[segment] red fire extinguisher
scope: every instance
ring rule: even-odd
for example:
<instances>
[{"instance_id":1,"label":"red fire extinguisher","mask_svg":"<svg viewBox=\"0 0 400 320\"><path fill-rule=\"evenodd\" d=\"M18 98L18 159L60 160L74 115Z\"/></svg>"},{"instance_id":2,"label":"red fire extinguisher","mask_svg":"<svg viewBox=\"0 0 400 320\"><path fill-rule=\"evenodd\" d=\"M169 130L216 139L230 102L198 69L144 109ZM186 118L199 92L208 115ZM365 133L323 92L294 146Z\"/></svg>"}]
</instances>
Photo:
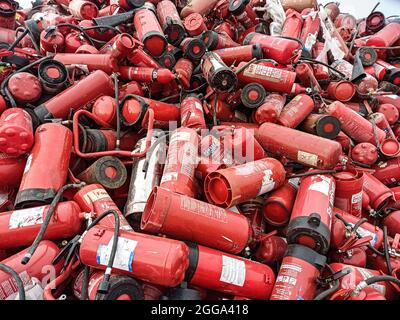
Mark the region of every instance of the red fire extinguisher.
<instances>
[{"instance_id":1,"label":"red fire extinguisher","mask_svg":"<svg viewBox=\"0 0 400 320\"><path fill-rule=\"evenodd\" d=\"M312 98L304 94L300 94L293 98L282 110L277 120L277 123L286 127L293 128L297 127L312 111L314 108L314 102Z\"/></svg>"},{"instance_id":2,"label":"red fire extinguisher","mask_svg":"<svg viewBox=\"0 0 400 320\"><path fill-rule=\"evenodd\" d=\"M296 77L296 73L294 72L267 66L255 63L252 63L243 70L238 74L238 79L245 83L260 83L268 91L293 94L297 95L297 94L305 92L305 88L295 82ZM245 66L246 62L242 62L238 66L238 70Z\"/></svg>"},{"instance_id":3,"label":"red fire extinguisher","mask_svg":"<svg viewBox=\"0 0 400 320\"><path fill-rule=\"evenodd\" d=\"M112 79L104 72L100 70L97 70L67 89L35 108L34 111L39 121L44 122L45 119L58 118L66 119L68 116L71 109L76 110L82 108L88 103L103 95L107 95L114 96L114 85ZM83 96L82 92L86 92Z\"/></svg>"},{"instance_id":4,"label":"red fire extinguisher","mask_svg":"<svg viewBox=\"0 0 400 320\"><path fill-rule=\"evenodd\" d=\"M63 52L65 44L65 39L62 33L61 33L55 29L50 31L44 30L42 31L40 37L40 47L42 54L51 53Z\"/></svg>"},{"instance_id":5,"label":"red fire extinguisher","mask_svg":"<svg viewBox=\"0 0 400 320\"><path fill-rule=\"evenodd\" d=\"M205 44L208 50L211 50L209 51L225 48L239 47L240 45L231 39L231 38L228 34L224 33L218 33L212 30L206 30L202 35L202 40Z\"/></svg>"},{"instance_id":6,"label":"red fire extinguisher","mask_svg":"<svg viewBox=\"0 0 400 320\"><path fill-rule=\"evenodd\" d=\"M365 71L380 81L387 81L395 85L399 85L400 83L400 69L382 60L378 59L372 66L368 67L365 68Z\"/></svg>"},{"instance_id":7,"label":"red fire extinguisher","mask_svg":"<svg viewBox=\"0 0 400 320\"><path fill-rule=\"evenodd\" d=\"M156 10L154 5L148 1L145 5L136 11L134 17L133 21L137 34L138 39L144 44L144 48L154 57L158 57L162 55L166 49L167 45L167 41L165 37L162 29L159 23L155 14Z\"/></svg>"},{"instance_id":8,"label":"red fire extinguisher","mask_svg":"<svg viewBox=\"0 0 400 320\"><path fill-rule=\"evenodd\" d=\"M285 226L289 222L291 213L292 212L298 188L298 179L290 179L286 182L279 188L270 193L266 196L265 203L263 209L264 218L270 225L278 227Z\"/></svg>"},{"instance_id":9,"label":"red fire extinguisher","mask_svg":"<svg viewBox=\"0 0 400 320\"><path fill-rule=\"evenodd\" d=\"M308 247L322 254L326 254L329 248L331 235L332 211L335 194L335 181L333 177L329 175L319 175L306 176L302 178L293 208L287 232L287 239L289 244L297 243Z\"/></svg>"},{"instance_id":10,"label":"red fire extinguisher","mask_svg":"<svg viewBox=\"0 0 400 320\"><path fill-rule=\"evenodd\" d=\"M197 194L195 180L195 168L197 167L198 159L198 150L199 138L197 134L193 129L181 127L175 130L171 136L168 151L167 158L160 184L161 187L188 196L193 197Z\"/></svg>"},{"instance_id":11,"label":"red fire extinguisher","mask_svg":"<svg viewBox=\"0 0 400 320\"><path fill-rule=\"evenodd\" d=\"M361 217L362 209L363 178L363 172L354 170L346 170L348 171L338 172L333 175L335 179L336 183L335 201L334 204L337 208L341 209L356 217Z\"/></svg>"},{"instance_id":12,"label":"red fire extinguisher","mask_svg":"<svg viewBox=\"0 0 400 320\"><path fill-rule=\"evenodd\" d=\"M79 190L72 199L80 206L82 212L93 213L97 216L99 216L106 212L110 210L116 211L120 219L120 230L132 230L132 228L126 220L123 215L118 208L105 189L101 185L97 184L92 184L84 187ZM114 218L112 215L108 215L98 223L99 226L103 226L107 228L114 228L115 224L114 222Z\"/></svg>"},{"instance_id":13,"label":"red fire extinguisher","mask_svg":"<svg viewBox=\"0 0 400 320\"><path fill-rule=\"evenodd\" d=\"M252 117L255 123L261 124L265 122L269 122L276 123L279 116L285 104L286 100L286 96L278 94L270 93L265 99L262 105L252 112Z\"/></svg>"},{"instance_id":14,"label":"red fire extinguisher","mask_svg":"<svg viewBox=\"0 0 400 320\"><path fill-rule=\"evenodd\" d=\"M111 274L110 281L110 286L107 294L100 296L102 300L144 300L144 293L142 287L138 281L131 277L123 275ZM104 272L96 270L93 270L89 275L86 300L96 300L97 291L104 277ZM72 286L75 297L82 300L82 290L84 278L84 270L82 270L74 280Z\"/></svg>"},{"instance_id":15,"label":"red fire extinguisher","mask_svg":"<svg viewBox=\"0 0 400 320\"><path fill-rule=\"evenodd\" d=\"M174 80L175 80L175 76L169 69L163 68L156 69L147 67L136 67L122 66L118 69L122 79L125 80L143 82L157 82L163 84L167 84Z\"/></svg>"},{"instance_id":16,"label":"red fire extinguisher","mask_svg":"<svg viewBox=\"0 0 400 320\"><path fill-rule=\"evenodd\" d=\"M275 278L273 271L269 266L237 256L221 252L217 250L194 244L189 245L190 251L189 258L190 262L185 279L190 285L197 286L219 292L245 297L252 299L266 300L270 297Z\"/></svg>"},{"instance_id":17,"label":"red fire extinguisher","mask_svg":"<svg viewBox=\"0 0 400 320\"><path fill-rule=\"evenodd\" d=\"M0 215L0 249L6 249L31 245L38 233L50 207L48 206L35 207L31 208L5 212ZM52 240L69 238L81 231L82 223L84 217L78 205L72 201L67 201L58 204L42 239L47 239Z\"/></svg>"},{"instance_id":18,"label":"red fire extinguisher","mask_svg":"<svg viewBox=\"0 0 400 320\"><path fill-rule=\"evenodd\" d=\"M342 147L338 142L320 137L297 130L281 126L271 123L263 123L258 130L256 134L256 138L265 149L274 154L287 157L287 158L296 162L321 169L331 169L335 167L339 161L340 156L342 152Z\"/></svg>"},{"instance_id":19,"label":"red fire extinguisher","mask_svg":"<svg viewBox=\"0 0 400 320\"><path fill-rule=\"evenodd\" d=\"M247 35L243 41L243 45L254 44L258 43L261 45L265 58L270 58L282 64L286 65L291 63L297 55L297 52L300 48L300 44L293 40L276 37L262 34L254 32Z\"/></svg>"},{"instance_id":20,"label":"red fire extinguisher","mask_svg":"<svg viewBox=\"0 0 400 320\"><path fill-rule=\"evenodd\" d=\"M180 44L180 42L184 39L185 35L185 29L182 22L175 5L172 1L166 0L162 0L157 3L157 15L161 26L168 40L171 44L176 46Z\"/></svg>"},{"instance_id":21,"label":"red fire extinguisher","mask_svg":"<svg viewBox=\"0 0 400 320\"><path fill-rule=\"evenodd\" d=\"M250 0L230 0L229 3L228 11L233 15L235 16L238 21L243 27L247 29L252 27L257 24L258 18L256 13L253 8L252 4L250 4Z\"/></svg>"},{"instance_id":22,"label":"red fire extinguisher","mask_svg":"<svg viewBox=\"0 0 400 320\"><path fill-rule=\"evenodd\" d=\"M189 14L184 20L183 23L185 28L187 32L190 36L199 36L202 32L207 31L207 28L204 19L202 15L196 12Z\"/></svg>"},{"instance_id":23,"label":"red fire extinguisher","mask_svg":"<svg viewBox=\"0 0 400 320\"><path fill-rule=\"evenodd\" d=\"M296 244L289 245L282 262L271 296L271 300L312 300L315 296L317 285L317 279L320 275L321 270L325 265L326 261L326 257L305 246Z\"/></svg>"},{"instance_id":24,"label":"red fire extinguisher","mask_svg":"<svg viewBox=\"0 0 400 320\"><path fill-rule=\"evenodd\" d=\"M69 12L75 17L81 20L84 19L90 20L97 17L99 11L96 5L93 3L89 1L79 0L70 0L68 6Z\"/></svg>"},{"instance_id":25,"label":"red fire extinguisher","mask_svg":"<svg viewBox=\"0 0 400 320\"><path fill-rule=\"evenodd\" d=\"M400 159L398 158L394 158L384 162L380 162L373 167L375 171L373 172L373 176L383 183L384 185L389 186L393 186L397 184L400 180Z\"/></svg>"},{"instance_id":26,"label":"red fire extinguisher","mask_svg":"<svg viewBox=\"0 0 400 320\"><path fill-rule=\"evenodd\" d=\"M335 117L339 120L341 124L342 130L357 142L369 142L376 145L377 141L381 144L386 137L385 132L379 128L374 126L373 124L351 109L346 107L347 106L338 101L336 101L329 105L326 111L330 115Z\"/></svg>"},{"instance_id":27,"label":"red fire extinguisher","mask_svg":"<svg viewBox=\"0 0 400 320\"><path fill-rule=\"evenodd\" d=\"M341 128L340 121L335 117L323 114L311 113L306 118L301 125L301 129L306 132L311 133L324 138L331 139L335 139L340 132Z\"/></svg>"},{"instance_id":28,"label":"red fire extinguisher","mask_svg":"<svg viewBox=\"0 0 400 320\"><path fill-rule=\"evenodd\" d=\"M246 45L234 47L228 47L219 49L212 51L220 57L223 62L229 66L235 63L245 61L249 61L254 58L259 59L263 59L263 53L260 44L254 44L252 45Z\"/></svg>"},{"instance_id":29,"label":"red fire extinguisher","mask_svg":"<svg viewBox=\"0 0 400 320\"><path fill-rule=\"evenodd\" d=\"M15 157L25 154L31 150L34 142L32 120L29 114L21 108L9 108L2 113L0 117L0 151Z\"/></svg>"},{"instance_id":30,"label":"red fire extinguisher","mask_svg":"<svg viewBox=\"0 0 400 320\"><path fill-rule=\"evenodd\" d=\"M302 15L298 12L292 9L288 9L286 12L286 18L283 25L281 35L286 37L299 38L299 37L301 33L303 24L303 20Z\"/></svg>"},{"instance_id":31,"label":"red fire extinguisher","mask_svg":"<svg viewBox=\"0 0 400 320\"><path fill-rule=\"evenodd\" d=\"M141 280L156 284L170 287L174 287L180 284L183 280L187 269L189 265L189 251L187 246L183 242L129 231L120 230L117 249L113 267L113 272L129 275ZM100 226L94 226L83 236L79 252L82 263L100 270L105 270L108 262L114 231L110 229Z\"/></svg>"},{"instance_id":32,"label":"red fire extinguisher","mask_svg":"<svg viewBox=\"0 0 400 320\"><path fill-rule=\"evenodd\" d=\"M72 147L72 132L67 128L60 124L52 123L47 123L38 127L35 134L35 143L31 153L27 160L22 179L15 202L15 208L21 208L33 203L50 203L59 189L65 184L68 172L69 161Z\"/></svg>"},{"instance_id":33,"label":"red fire extinguisher","mask_svg":"<svg viewBox=\"0 0 400 320\"><path fill-rule=\"evenodd\" d=\"M306 16L301 30L300 39L304 45L304 49L312 53L314 47L316 43L320 28L321 23L320 19L316 13L318 12L309 9L304 9L301 16Z\"/></svg>"},{"instance_id":34,"label":"red fire extinguisher","mask_svg":"<svg viewBox=\"0 0 400 320\"><path fill-rule=\"evenodd\" d=\"M253 162L249 162L242 165L232 167L218 170L209 174L206 178L204 184L205 195L209 203L212 203L227 208L273 190L281 186L284 182L286 172L283 166L278 160L271 158L265 158Z\"/></svg>"},{"instance_id":35,"label":"red fire extinguisher","mask_svg":"<svg viewBox=\"0 0 400 320\"><path fill-rule=\"evenodd\" d=\"M363 176L363 189L369 197L370 201L370 204L373 209L377 210L381 208L386 205L393 195L390 189L387 187L375 177L369 173L365 172Z\"/></svg>"},{"instance_id":36,"label":"red fire extinguisher","mask_svg":"<svg viewBox=\"0 0 400 320\"><path fill-rule=\"evenodd\" d=\"M181 126L184 127L196 129L206 129L206 125L204 115L202 104L200 99L195 95L187 95L181 102L180 113L181 111Z\"/></svg>"},{"instance_id":37,"label":"red fire extinguisher","mask_svg":"<svg viewBox=\"0 0 400 320\"><path fill-rule=\"evenodd\" d=\"M255 259L260 262L268 265L273 266L282 261L287 250L288 246L285 238L280 237L272 235L262 240L255 254Z\"/></svg>"},{"instance_id":38,"label":"red fire extinguisher","mask_svg":"<svg viewBox=\"0 0 400 320\"><path fill-rule=\"evenodd\" d=\"M117 60L109 54L91 54L63 53L59 53L54 56L54 60L58 61L62 63L67 66L70 65L82 65L86 66L89 71L93 71L100 70L105 72L108 74L118 71L119 68Z\"/></svg>"},{"instance_id":39,"label":"red fire extinguisher","mask_svg":"<svg viewBox=\"0 0 400 320\"><path fill-rule=\"evenodd\" d=\"M141 48L136 48L128 54L127 59L134 65L140 67L145 67L154 68L156 69L161 67L159 63L156 61L147 53Z\"/></svg>"},{"instance_id":40,"label":"red fire extinguisher","mask_svg":"<svg viewBox=\"0 0 400 320\"><path fill-rule=\"evenodd\" d=\"M99 50L99 53L104 54L109 54L113 58L118 59L116 60L121 60L126 57L135 49L137 42L133 37L126 33L122 33L117 35L110 40Z\"/></svg>"},{"instance_id":41,"label":"red fire extinguisher","mask_svg":"<svg viewBox=\"0 0 400 320\"><path fill-rule=\"evenodd\" d=\"M11 268L19 274L24 286L28 284L35 278L40 281L50 281L52 275L55 276L61 271L62 263L54 265L52 262L58 254L60 250L56 244L48 240L44 240L39 243L35 253L27 264L23 265L21 262L22 257L24 256L28 249L26 249L15 254L0 262ZM4 300L16 294L18 291L16 283L10 275L4 271L0 271L0 300Z\"/></svg>"},{"instance_id":42,"label":"red fire extinguisher","mask_svg":"<svg viewBox=\"0 0 400 320\"><path fill-rule=\"evenodd\" d=\"M228 210L182 195L178 194L162 188L156 187L150 196L142 216L141 227L142 230L156 234L161 233L172 237L178 239L190 241L227 252L238 254L249 244L252 239L252 230L246 217ZM182 228L182 225L189 225L191 224L196 225L196 228Z\"/></svg>"}]
</instances>

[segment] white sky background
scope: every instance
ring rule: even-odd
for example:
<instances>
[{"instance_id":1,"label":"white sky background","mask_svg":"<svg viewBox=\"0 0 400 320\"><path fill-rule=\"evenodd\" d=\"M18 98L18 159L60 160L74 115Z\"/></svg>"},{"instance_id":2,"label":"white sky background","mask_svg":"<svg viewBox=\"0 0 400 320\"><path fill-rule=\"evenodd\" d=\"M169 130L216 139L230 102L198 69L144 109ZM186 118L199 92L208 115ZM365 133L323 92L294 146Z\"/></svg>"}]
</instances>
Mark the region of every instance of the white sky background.
<instances>
[{"instance_id":1,"label":"white sky background","mask_svg":"<svg viewBox=\"0 0 400 320\"><path fill-rule=\"evenodd\" d=\"M369 14L375 5L378 1L376 0L338 0L334 1L340 3L340 8L342 12L350 13L357 18L363 18L369 15ZM400 15L400 0L379 0L380 4L376 10L383 12L387 16L398 14ZM17 0L22 7L26 7L30 6L31 0ZM320 3L324 4L330 2L330 0L319 0L319 4Z\"/></svg>"}]
</instances>

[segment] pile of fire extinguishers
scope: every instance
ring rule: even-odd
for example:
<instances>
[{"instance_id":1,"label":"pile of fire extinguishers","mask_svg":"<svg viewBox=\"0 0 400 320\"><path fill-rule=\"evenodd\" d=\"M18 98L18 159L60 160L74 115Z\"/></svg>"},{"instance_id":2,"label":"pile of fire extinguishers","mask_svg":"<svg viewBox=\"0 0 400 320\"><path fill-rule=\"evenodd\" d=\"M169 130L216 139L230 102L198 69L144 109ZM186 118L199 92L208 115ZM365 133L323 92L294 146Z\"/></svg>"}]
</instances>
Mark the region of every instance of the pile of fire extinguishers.
<instances>
[{"instance_id":1,"label":"pile of fire extinguishers","mask_svg":"<svg viewBox=\"0 0 400 320\"><path fill-rule=\"evenodd\" d=\"M278 300L388 300L400 298L400 127L400 17L387 17L375 7L369 16L358 20L349 13L341 13L338 3L320 5L314 0L92 0L36 0L29 9L22 9L14 0L0 0L0 299L163 300L247 299Z\"/></svg>"}]
</instances>

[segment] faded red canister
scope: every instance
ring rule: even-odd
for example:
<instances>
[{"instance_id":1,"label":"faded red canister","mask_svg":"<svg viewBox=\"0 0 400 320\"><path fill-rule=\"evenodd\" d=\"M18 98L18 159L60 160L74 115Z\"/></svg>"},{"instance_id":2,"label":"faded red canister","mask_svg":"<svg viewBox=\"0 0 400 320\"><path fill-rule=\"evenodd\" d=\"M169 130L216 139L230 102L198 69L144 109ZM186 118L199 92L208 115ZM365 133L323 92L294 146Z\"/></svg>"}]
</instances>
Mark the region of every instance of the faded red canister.
<instances>
[{"instance_id":1,"label":"faded red canister","mask_svg":"<svg viewBox=\"0 0 400 320\"><path fill-rule=\"evenodd\" d=\"M307 116L301 125L301 129L306 132L314 134L324 138L331 139L335 139L340 132L341 126L339 120L335 117L323 114L312 113Z\"/></svg>"},{"instance_id":2,"label":"faded red canister","mask_svg":"<svg viewBox=\"0 0 400 320\"><path fill-rule=\"evenodd\" d=\"M113 270L116 272L129 275L141 280L170 287L174 287L180 284L184 278L186 269L188 268L189 262L188 256L189 252L188 248L183 242L144 234L131 231L120 230L118 242L118 248L116 252L116 258L113 265ZM98 269L105 270L109 259L109 250L112 245L112 241L114 230L100 226L94 226L85 235L82 240L79 253L82 263Z\"/></svg>"},{"instance_id":3,"label":"faded red canister","mask_svg":"<svg viewBox=\"0 0 400 320\"><path fill-rule=\"evenodd\" d=\"M364 180L363 186L363 190L366 192L370 199L370 203L371 207L377 210L387 203L392 197L392 191L387 187L375 177L365 171L363 180Z\"/></svg>"},{"instance_id":4,"label":"faded red canister","mask_svg":"<svg viewBox=\"0 0 400 320\"><path fill-rule=\"evenodd\" d=\"M178 79L185 89L189 89L190 87L190 82L193 71L194 66L191 60L183 58L180 58L176 63L174 67Z\"/></svg>"},{"instance_id":5,"label":"faded red canister","mask_svg":"<svg viewBox=\"0 0 400 320\"><path fill-rule=\"evenodd\" d=\"M46 119L57 118L66 119L68 116L71 110L77 110L82 108L90 102L103 95L108 95L112 96L114 93L114 85L112 80L104 71L98 70L92 73L72 86L61 92L49 100L38 106L34 110L34 112L42 123Z\"/></svg>"},{"instance_id":6,"label":"faded red canister","mask_svg":"<svg viewBox=\"0 0 400 320\"><path fill-rule=\"evenodd\" d=\"M372 175L384 184L384 185L389 186L393 186L399 183L400 181L400 159L398 158L394 158L384 162L380 162L374 166L375 171Z\"/></svg>"},{"instance_id":7,"label":"faded red canister","mask_svg":"<svg viewBox=\"0 0 400 320\"><path fill-rule=\"evenodd\" d=\"M266 300L270 297L275 279L274 273L269 266L237 256L221 252L217 250L194 244L190 244L190 255L189 253L190 264L185 279L190 285L197 286L215 291L259 300L261 299Z\"/></svg>"},{"instance_id":8,"label":"faded red canister","mask_svg":"<svg viewBox=\"0 0 400 320\"><path fill-rule=\"evenodd\" d=\"M162 0L157 3L157 15L161 26L169 42L174 45L179 45L182 40L184 39L185 35L185 30L182 22L174 2L167 0Z\"/></svg>"},{"instance_id":9,"label":"faded red canister","mask_svg":"<svg viewBox=\"0 0 400 320\"><path fill-rule=\"evenodd\" d=\"M298 12L292 9L288 9L286 12L286 18L283 24L282 31L281 35L286 37L299 38L302 30L303 23L303 19L302 15Z\"/></svg>"},{"instance_id":10,"label":"faded red canister","mask_svg":"<svg viewBox=\"0 0 400 320\"><path fill-rule=\"evenodd\" d=\"M48 32L45 30L43 30L40 35L40 48L43 54L49 53L53 53L62 52L64 49L65 43L64 35L56 30L50 30L52 31Z\"/></svg>"},{"instance_id":11,"label":"faded red canister","mask_svg":"<svg viewBox=\"0 0 400 320\"><path fill-rule=\"evenodd\" d=\"M334 207L333 210L334 216L332 225L331 238L331 248L336 249L340 248L346 241L348 237L348 230L342 221L335 216L338 214L352 227L361 219ZM377 249L381 247L383 239L383 231L379 227L375 226L368 222L364 222L356 230L359 235L363 237L367 236L371 236L370 244Z\"/></svg>"},{"instance_id":12,"label":"faded red canister","mask_svg":"<svg viewBox=\"0 0 400 320\"><path fill-rule=\"evenodd\" d=\"M332 210L335 194L335 179L330 175L322 175L321 174L302 177L293 208L287 232L287 240L289 244L300 244L308 247L322 254L326 254L329 248L330 240L330 235L332 220Z\"/></svg>"},{"instance_id":13,"label":"faded red canister","mask_svg":"<svg viewBox=\"0 0 400 320\"><path fill-rule=\"evenodd\" d=\"M384 114L389 124L392 125L396 123L399 118L399 111L393 104L387 103L383 103L385 104L381 104L376 111L380 113Z\"/></svg>"},{"instance_id":14,"label":"faded red canister","mask_svg":"<svg viewBox=\"0 0 400 320\"><path fill-rule=\"evenodd\" d=\"M265 58L271 58L279 63L287 65L291 63L295 58L300 47L299 43L293 40L277 37L266 35L259 33L254 32L247 35L243 42L243 45L254 44L259 43L263 50Z\"/></svg>"},{"instance_id":15,"label":"faded red canister","mask_svg":"<svg viewBox=\"0 0 400 320\"><path fill-rule=\"evenodd\" d=\"M338 172L333 175L334 179L335 177L336 185L335 198L334 205L340 209L341 209L356 217L361 217L362 209L363 178L363 172L359 171L353 170L348 169L347 171Z\"/></svg>"},{"instance_id":16,"label":"faded red canister","mask_svg":"<svg viewBox=\"0 0 400 320\"><path fill-rule=\"evenodd\" d=\"M265 122L270 122L274 123L278 121L277 120L285 104L286 100L286 96L278 94L270 93L265 99L262 105L253 112L252 117L255 123L261 124Z\"/></svg>"},{"instance_id":17,"label":"faded red canister","mask_svg":"<svg viewBox=\"0 0 400 320\"><path fill-rule=\"evenodd\" d=\"M114 72L118 71L119 68L117 60L109 54L92 54L62 53L58 53L54 56L54 60L58 61L62 63L67 66L76 64L81 65L85 65L88 71L92 72L93 71L100 70L106 72L107 74L111 74Z\"/></svg>"},{"instance_id":18,"label":"faded red canister","mask_svg":"<svg viewBox=\"0 0 400 320\"><path fill-rule=\"evenodd\" d=\"M133 21L137 34L138 39L143 43L145 48L152 56L157 57L161 56L167 48L167 41L165 37L162 29L159 23L155 14L155 8L153 4L148 1L145 6L135 12Z\"/></svg>"},{"instance_id":19,"label":"faded red canister","mask_svg":"<svg viewBox=\"0 0 400 320\"><path fill-rule=\"evenodd\" d=\"M68 169L72 146L72 132L67 128L60 124L52 123L47 123L38 127L35 133L35 143L31 153L27 160L22 179L15 202L15 207L19 208L38 203L50 203L60 188L65 184L68 172Z\"/></svg>"},{"instance_id":20,"label":"faded red canister","mask_svg":"<svg viewBox=\"0 0 400 320\"><path fill-rule=\"evenodd\" d=\"M317 279L320 275L321 270L325 265L326 261L326 257L305 246L296 244L289 245L282 262L271 296L271 300L312 300L315 296L317 285Z\"/></svg>"},{"instance_id":21,"label":"faded red canister","mask_svg":"<svg viewBox=\"0 0 400 320\"><path fill-rule=\"evenodd\" d=\"M190 36L197 36L201 34L202 32L207 31L207 28L205 24L204 19L202 15L196 12L189 14L186 18L185 18L183 23L185 28L187 32Z\"/></svg>"},{"instance_id":22,"label":"faded red canister","mask_svg":"<svg viewBox=\"0 0 400 320\"><path fill-rule=\"evenodd\" d=\"M327 109L327 113L339 119L343 131L357 142L369 142L376 145L376 138L380 143L387 137L384 131L377 127L374 129L373 124L354 111L346 107L342 102L336 101L329 105ZM374 135L376 131L377 137Z\"/></svg>"},{"instance_id":23,"label":"faded red canister","mask_svg":"<svg viewBox=\"0 0 400 320\"><path fill-rule=\"evenodd\" d=\"M252 230L246 217L231 211L182 195L167 190L159 187L155 187L148 200L142 216L141 225L141 229L147 232L157 234L161 233L176 239L186 240L227 252L238 254L248 245L252 238ZM187 226L182 229L182 225ZM191 225L196 227L191 229Z\"/></svg>"},{"instance_id":24,"label":"faded red canister","mask_svg":"<svg viewBox=\"0 0 400 320\"><path fill-rule=\"evenodd\" d=\"M327 96L332 99L344 102L350 101L356 93L356 89L354 85L349 81L342 80L344 81L334 82L330 82L327 88Z\"/></svg>"},{"instance_id":25,"label":"faded red canister","mask_svg":"<svg viewBox=\"0 0 400 320\"><path fill-rule=\"evenodd\" d=\"M160 184L160 187L185 195L192 197L194 197L197 193L195 182L195 171L198 161L198 152L199 138L197 134L193 129L181 127L175 130L171 136L168 151L167 158Z\"/></svg>"},{"instance_id":26,"label":"faded red canister","mask_svg":"<svg viewBox=\"0 0 400 320\"><path fill-rule=\"evenodd\" d=\"M286 182L279 188L273 191L268 195L266 196L265 203L263 209L264 218L269 224L274 226L279 227L286 225L289 221L290 217L296 197L298 186L295 180L290 180Z\"/></svg>"},{"instance_id":27,"label":"faded red canister","mask_svg":"<svg viewBox=\"0 0 400 320\"><path fill-rule=\"evenodd\" d=\"M265 158L253 162L249 162L242 165L232 167L218 170L209 174L206 178L204 184L204 191L208 202L227 208L273 190L281 186L284 182L286 173L284 167L278 160L271 158Z\"/></svg>"},{"instance_id":28,"label":"faded red canister","mask_svg":"<svg viewBox=\"0 0 400 320\"><path fill-rule=\"evenodd\" d=\"M180 108L181 126L196 129L206 129L206 125L204 115L202 104L200 99L195 95L189 95L182 100Z\"/></svg>"},{"instance_id":29,"label":"faded red canister","mask_svg":"<svg viewBox=\"0 0 400 320\"><path fill-rule=\"evenodd\" d=\"M132 230L132 228L116 205L102 185L98 184L90 184L80 189L74 196L73 200L78 203L80 207L83 212L93 212L97 217L104 213L110 210L116 211L120 219L120 230ZM113 229L115 225L114 216L110 214L101 220L97 225Z\"/></svg>"},{"instance_id":30,"label":"faded red canister","mask_svg":"<svg viewBox=\"0 0 400 320\"><path fill-rule=\"evenodd\" d=\"M91 1L77 0L71 0L69 3L68 8L71 14L76 18L82 20L87 19L85 20L90 20L97 17L99 11L95 3L89 2Z\"/></svg>"},{"instance_id":31,"label":"faded red canister","mask_svg":"<svg viewBox=\"0 0 400 320\"><path fill-rule=\"evenodd\" d=\"M263 147L266 150L279 156L284 156L291 160L305 165L322 169L333 169L339 161L340 156L342 152L342 147L338 142L320 137L297 130L281 126L271 123L263 123L256 133L256 138Z\"/></svg>"},{"instance_id":32,"label":"faded red canister","mask_svg":"<svg viewBox=\"0 0 400 320\"><path fill-rule=\"evenodd\" d=\"M314 108L314 102L312 98L307 95L303 94L299 94L290 101L282 110L277 120L277 123L283 126L291 128L295 128L311 113Z\"/></svg>"},{"instance_id":33,"label":"faded red canister","mask_svg":"<svg viewBox=\"0 0 400 320\"><path fill-rule=\"evenodd\" d=\"M12 76L11 76L8 82L8 89L17 102L23 104L28 103L32 103L36 101L41 97L42 93L42 87L40 82L38 78L32 74L27 72L20 72Z\"/></svg>"},{"instance_id":34,"label":"faded red canister","mask_svg":"<svg viewBox=\"0 0 400 320\"><path fill-rule=\"evenodd\" d=\"M379 157L377 149L374 145L368 142L364 142L358 144L352 148L351 155L352 160L362 163L362 164L371 165L375 163Z\"/></svg>"},{"instance_id":35,"label":"faded red canister","mask_svg":"<svg viewBox=\"0 0 400 320\"><path fill-rule=\"evenodd\" d=\"M0 27L8 29L14 30L16 25L16 10L19 4L15 2L10 0L1 0L0 3Z\"/></svg>"},{"instance_id":36,"label":"faded red canister","mask_svg":"<svg viewBox=\"0 0 400 320\"><path fill-rule=\"evenodd\" d=\"M24 110L20 108L9 108L0 115L0 151L15 157L25 154L31 150L34 142L32 122L31 116Z\"/></svg>"}]
</instances>

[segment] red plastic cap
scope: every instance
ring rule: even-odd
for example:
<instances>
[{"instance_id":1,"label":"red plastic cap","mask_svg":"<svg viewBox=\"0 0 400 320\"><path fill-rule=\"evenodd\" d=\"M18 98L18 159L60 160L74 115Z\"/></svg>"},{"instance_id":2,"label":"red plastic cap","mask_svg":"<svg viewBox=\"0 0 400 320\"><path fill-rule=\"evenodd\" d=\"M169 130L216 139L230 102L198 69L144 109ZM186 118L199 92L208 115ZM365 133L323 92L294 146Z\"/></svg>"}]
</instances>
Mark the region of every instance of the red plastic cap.
<instances>
[{"instance_id":1,"label":"red plastic cap","mask_svg":"<svg viewBox=\"0 0 400 320\"><path fill-rule=\"evenodd\" d=\"M122 115L124 119L128 124L131 123L136 123L139 117L141 110L141 105L139 101L135 99L131 99L127 101L123 104L122 111Z\"/></svg>"},{"instance_id":2,"label":"red plastic cap","mask_svg":"<svg viewBox=\"0 0 400 320\"><path fill-rule=\"evenodd\" d=\"M21 103L31 103L37 101L41 97L42 93L42 87L39 79L32 74L27 72L21 72L16 74L11 77L8 83L8 88L10 92L17 101Z\"/></svg>"}]
</instances>

